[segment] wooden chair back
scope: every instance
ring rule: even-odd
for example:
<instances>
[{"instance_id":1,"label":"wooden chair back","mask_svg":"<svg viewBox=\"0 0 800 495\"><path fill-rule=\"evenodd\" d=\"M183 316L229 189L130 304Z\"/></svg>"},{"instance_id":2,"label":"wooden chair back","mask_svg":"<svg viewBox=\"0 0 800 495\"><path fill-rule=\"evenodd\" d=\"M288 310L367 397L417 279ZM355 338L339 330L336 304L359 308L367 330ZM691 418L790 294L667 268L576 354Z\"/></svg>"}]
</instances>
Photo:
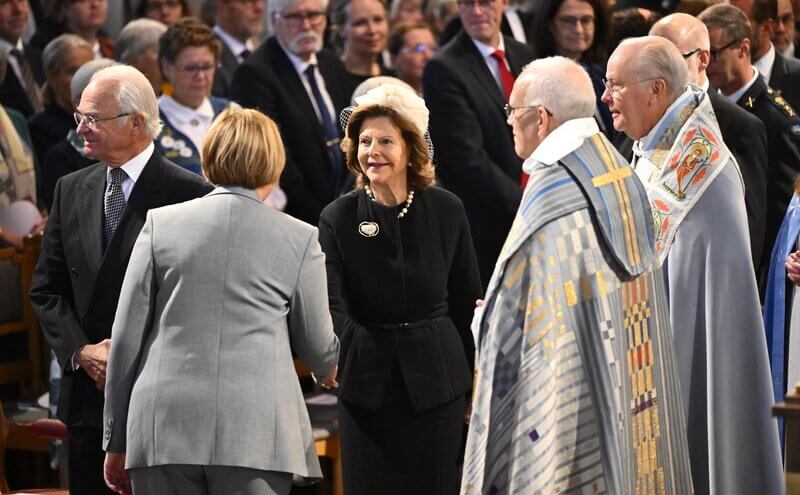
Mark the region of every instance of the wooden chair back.
<instances>
[{"instance_id":1,"label":"wooden chair back","mask_svg":"<svg viewBox=\"0 0 800 495\"><path fill-rule=\"evenodd\" d=\"M9 260L19 268L19 282L20 298L22 305L20 319L7 322L0 323L0 336L24 332L27 336L27 356L22 356L12 361L0 364L0 384L19 382L22 395L32 396L40 393L44 390L42 354L42 336L38 322L31 305L29 295L32 277L39 255L42 237L40 233L39 235L26 238L23 251L19 252L12 248L6 248L0 249L0 261Z\"/></svg>"}]
</instances>

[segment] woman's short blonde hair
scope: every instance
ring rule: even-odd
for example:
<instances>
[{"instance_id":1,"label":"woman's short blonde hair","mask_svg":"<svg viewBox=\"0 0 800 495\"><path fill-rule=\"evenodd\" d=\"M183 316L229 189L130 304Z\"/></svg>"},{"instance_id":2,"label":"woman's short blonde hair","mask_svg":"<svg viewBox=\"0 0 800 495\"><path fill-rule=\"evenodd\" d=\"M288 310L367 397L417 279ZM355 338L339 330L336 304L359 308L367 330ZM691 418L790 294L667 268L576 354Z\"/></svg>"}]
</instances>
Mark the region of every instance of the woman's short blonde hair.
<instances>
[{"instance_id":1,"label":"woman's short blonde hair","mask_svg":"<svg viewBox=\"0 0 800 495\"><path fill-rule=\"evenodd\" d=\"M423 190L435 184L435 174L426 140L413 123L402 115L390 107L372 104L356 107L349 119L346 130L346 136L341 144L346 156L347 167L356 175L356 188L361 188L369 182L358 161L358 144L360 131L367 118L387 117L400 131L406 145L409 163L407 175L409 188L413 190Z\"/></svg>"},{"instance_id":2,"label":"woman's short blonde hair","mask_svg":"<svg viewBox=\"0 0 800 495\"><path fill-rule=\"evenodd\" d=\"M277 183L283 170L285 162L285 152L278 127L270 118L255 110L249 109L227 109L216 118L206 135L202 151L202 166L203 174L210 183L217 185L241 186L251 189Z\"/></svg>"}]
</instances>

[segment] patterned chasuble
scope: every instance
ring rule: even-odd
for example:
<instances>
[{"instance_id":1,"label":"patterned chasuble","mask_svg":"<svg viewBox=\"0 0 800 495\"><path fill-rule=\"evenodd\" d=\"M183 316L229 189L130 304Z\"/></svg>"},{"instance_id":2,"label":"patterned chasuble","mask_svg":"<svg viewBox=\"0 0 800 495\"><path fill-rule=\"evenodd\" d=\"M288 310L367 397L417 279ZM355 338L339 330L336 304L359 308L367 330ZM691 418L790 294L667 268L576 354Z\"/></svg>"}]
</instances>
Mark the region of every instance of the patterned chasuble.
<instances>
[{"instance_id":1,"label":"patterned chasuble","mask_svg":"<svg viewBox=\"0 0 800 495\"><path fill-rule=\"evenodd\" d=\"M487 291L485 311L475 332L479 353L471 419L461 489L461 494L689 494L693 492L677 373L661 270L654 270L653 230L645 191L625 161L599 132L586 139L579 148L554 165L535 164L518 212Z\"/></svg>"},{"instance_id":2,"label":"patterned chasuble","mask_svg":"<svg viewBox=\"0 0 800 495\"><path fill-rule=\"evenodd\" d=\"M670 108L653 132L653 137L636 163L637 173L644 183L650 200L655 227L655 244L659 265L663 264L682 220L696 203L713 180L733 158L723 141L711 103L704 90L694 85L690 86Z\"/></svg>"}]
</instances>

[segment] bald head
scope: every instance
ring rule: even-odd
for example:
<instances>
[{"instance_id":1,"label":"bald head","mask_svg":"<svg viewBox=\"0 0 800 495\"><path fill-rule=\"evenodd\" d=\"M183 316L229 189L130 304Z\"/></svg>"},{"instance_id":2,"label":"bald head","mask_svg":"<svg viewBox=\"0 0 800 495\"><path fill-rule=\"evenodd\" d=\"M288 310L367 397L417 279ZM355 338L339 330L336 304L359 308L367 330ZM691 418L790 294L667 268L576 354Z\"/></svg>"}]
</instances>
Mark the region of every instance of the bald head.
<instances>
[{"instance_id":1,"label":"bald head","mask_svg":"<svg viewBox=\"0 0 800 495\"><path fill-rule=\"evenodd\" d=\"M666 16L652 26L649 35L663 37L672 43L684 57L689 74L690 82L702 86L707 82L706 69L710 62L710 43L708 31L704 23L693 16L683 13L677 13Z\"/></svg>"},{"instance_id":2,"label":"bald head","mask_svg":"<svg viewBox=\"0 0 800 495\"><path fill-rule=\"evenodd\" d=\"M624 132L633 139L638 139L647 134L661 118L667 109L684 91L689 79L688 71L681 54L675 46L665 38L653 36L626 39L614 51L608 61L606 73L609 88L603 93L602 100L609 105L615 129Z\"/></svg>"}]
</instances>

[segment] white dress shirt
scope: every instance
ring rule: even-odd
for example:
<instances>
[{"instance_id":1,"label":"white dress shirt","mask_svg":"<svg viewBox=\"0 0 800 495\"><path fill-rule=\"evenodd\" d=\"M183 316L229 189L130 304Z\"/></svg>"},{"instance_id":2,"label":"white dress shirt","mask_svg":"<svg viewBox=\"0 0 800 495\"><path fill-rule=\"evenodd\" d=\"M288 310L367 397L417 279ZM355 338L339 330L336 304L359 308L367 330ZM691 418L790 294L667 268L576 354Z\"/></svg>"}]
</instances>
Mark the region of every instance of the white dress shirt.
<instances>
[{"instance_id":1,"label":"white dress shirt","mask_svg":"<svg viewBox=\"0 0 800 495\"><path fill-rule=\"evenodd\" d=\"M216 24L213 28L214 33L221 39L236 57L238 62L241 63L245 60L242 53L246 50L252 53L255 49L255 45L251 39L249 39L244 43L232 36Z\"/></svg>"},{"instance_id":2,"label":"white dress shirt","mask_svg":"<svg viewBox=\"0 0 800 495\"><path fill-rule=\"evenodd\" d=\"M769 51L758 60L753 63L753 66L757 69L760 74L764 76L764 80L769 84L776 56L776 53L774 45L771 42Z\"/></svg>"},{"instance_id":3,"label":"white dress shirt","mask_svg":"<svg viewBox=\"0 0 800 495\"><path fill-rule=\"evenodd\" d=\"M24 47L21 39L17 41L16 45L12 45L10 42L3 38L0 38L0 46L5 53L8 63L13 70L18 80L24 89L24 80L17 58L10 54L11 50L15 48L24 54Z\"/></svg>"},{"instance_id":4,"label":"white dress shirt","mask_svg":"<svg viewBox=\"0 0 800 495\"><path fill-rule=\"evenodd\" d=\"M737 103L741 98L752 86L756 81L760 74L760 72L753 67L753 74L746 84L740 88L729 95L726 95L732 102Z\"/></svg>"},{"instance_id":5,"label":"white dress shirt","mask_svg":"<svg viewBox=\"0 0 800 495\"><path fill-rule=\"evenodd\" d=\"M328 109L329 114L335 123L339 120L331 98L327 90L325 81L321 74L317 60L316 54L312 54L308 61L304 61L289 50L278 40L279 44L286 54L296 71L306 91L310 101L317 115L318 120L322 123L322 118L318 107L305 73L309 65L316 65L317 67L314 73L318 88Z\"/></svg>"},{"instance_id":6,"label":"white dress shirt","mask_svg":"<svg viewBox=\"0 0 800 495\"><path fill-rule=\"evenodd\" d=\"M491 55L497 50L501 50L506 55L505 59L508 70L511 71L505 51L503 36L501 34L499 38L499 43L496 48L471 38L476 47L483 57L499 88L503 93L503 88L500 76L498 61Z\"/></svg>"}]
</instances>

